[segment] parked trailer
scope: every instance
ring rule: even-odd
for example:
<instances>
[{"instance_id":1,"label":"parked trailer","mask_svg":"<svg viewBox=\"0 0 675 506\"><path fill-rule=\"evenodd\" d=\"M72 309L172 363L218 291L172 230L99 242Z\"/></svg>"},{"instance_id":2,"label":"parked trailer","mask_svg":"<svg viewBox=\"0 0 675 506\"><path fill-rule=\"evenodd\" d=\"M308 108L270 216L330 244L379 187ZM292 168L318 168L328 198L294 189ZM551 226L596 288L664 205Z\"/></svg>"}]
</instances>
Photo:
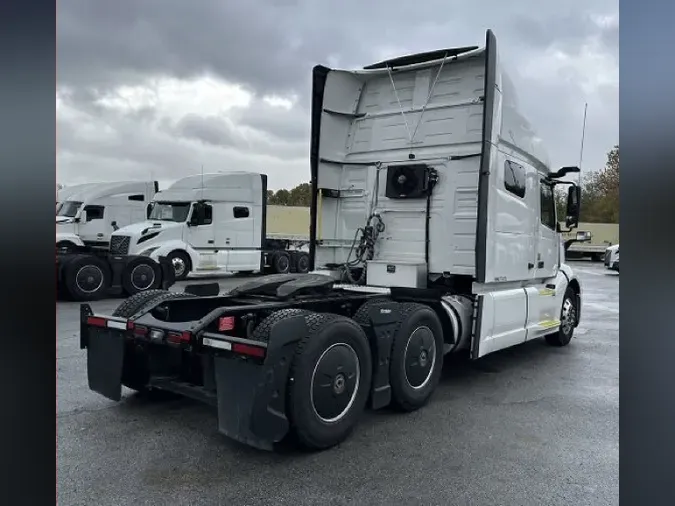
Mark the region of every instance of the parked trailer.
<instances>
[{"instance_id":1,"label":"parked trailer","mask_svg":"<svg viewBox=\"0 0 675 506\"><path fill-rule=\"evenodd\" d=\"M398 58L355 71L335 70L320 66L314 68L311 143L312 200L310 230L311 273L270 275L249 281L227 294L218 294L218 286L196 285L182 293L148 292L131 297L110 316L93 313L89 304L81 305L81 347L87 350L89 388L112 400L121 400L122 385L135 390L164 389L207 402L216 407L219 432L256 448L271 449L291 432L308 449L326 449L347 439L367 405L375 409L391 405L405 412L425 406L440 381L443 354L467 350L473 359L538 337L557 347L568 345L579 322L582 286L564 259L563 243L557 223L554 187L569 184L566 224L571 230L579 221L580 188L560 179L577 168L551 171L538 138L516 108L515 91L499 63L495 36L488 30L485 47L456 48Z\"/></svg>"},{"instance_id":2,"label":"parked trailer","mask_svg":"<svg viewBox=\"0 0 675 506\"><path fill-rule=\"evenodd\" d=\"M156 258L166 256L174 266L176 280L184 280L190 273L215 275L236 272L244 273L265 272L279 273L296 272L307 273L309 268L309 256L307 251L309 216L307 209L267 206L267 176L256 172L235 171L226 173L205 174L186 177L174 183L171 187L156 194L148 212L148 219L120 229L112 234L110 250L111 254L136 254ZM293 226L305 229L304 236L286 233ZM268 229L268 224L284 227Z\"/></svg>"},{"instance_id":3,"label":"parked trailer","mask_svg":"<svg viewBox=\"0 0 675 506\"><path fill-rule=\"evenodd\" d=\"M579 257L587 257L597 261L603 261L606 248L619 243L619 224L605 223L589 223L581 222L578 226L579 233L584 232L587 237L585 241L576 243L569 248L568 253L568 258ZM569 233L564 235L565 240L570 237Z\"/></svg>"}]
</instances>

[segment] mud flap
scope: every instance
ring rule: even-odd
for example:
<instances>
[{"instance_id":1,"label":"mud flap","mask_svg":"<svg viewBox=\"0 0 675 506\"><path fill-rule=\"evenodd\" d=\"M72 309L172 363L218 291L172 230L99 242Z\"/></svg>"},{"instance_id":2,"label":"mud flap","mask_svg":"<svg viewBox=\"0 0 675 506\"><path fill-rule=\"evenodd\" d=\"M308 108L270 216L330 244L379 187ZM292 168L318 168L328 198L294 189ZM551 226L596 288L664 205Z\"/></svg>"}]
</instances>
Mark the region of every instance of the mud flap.
<instances>
[{"instance_id":1,"label":"mud flap","mask_svg":"<svg viewBox=\"0 0 675 506\"><path fill-rule=\"evenodd\" d=\"M285 319L273 326L269 336L267 355L262 366L252 361L221 357L214 357L214 368L217 397L218 425L219 432L231 438L259 449L271 451L275 443L280 442L288 433L290 426L286 413L286 388L290 367L297 343L308 331L304 317L298 316Z\"/></svg>"},{"instance_id":2,"label":"mud flap","mask_svg":"<svg viewBox=\"0 0 675 506\"><path fill-rule=\"evenodd\" d=\"M118 331L105 329L90 329L87 341L87 373L89 388L109 399L116 401L121 401L121 383L125 344L124 334Z\"/></svg>"},{"instance_id":3,"label":"mud flap","mask_svg":"<svg viewBox=\"0 0 675 506\"><path fill-rule=\"evenodd\" d=\"M370 404L372 409L378 409L388 406L391 401L391 392L389 366L394 333L399 326L400 320L400 314L397 303L384 303L371 306L368 311L370 327L364 329L368 335L371 345L372 361L374 365Z\"/></svg>"},{"instance_id":4,"label":"mud flap","mask_svg":"<svg viewBox=\"0 0 675 506\"><path fill-rule=\"evenodd\" d=\"M161 268L162 274L162 278L161 289L167 290L175 284L175 272L173 267L171 263L168 258L164 256L158 257L158 262Z\"/></svg>"}]
</instances>

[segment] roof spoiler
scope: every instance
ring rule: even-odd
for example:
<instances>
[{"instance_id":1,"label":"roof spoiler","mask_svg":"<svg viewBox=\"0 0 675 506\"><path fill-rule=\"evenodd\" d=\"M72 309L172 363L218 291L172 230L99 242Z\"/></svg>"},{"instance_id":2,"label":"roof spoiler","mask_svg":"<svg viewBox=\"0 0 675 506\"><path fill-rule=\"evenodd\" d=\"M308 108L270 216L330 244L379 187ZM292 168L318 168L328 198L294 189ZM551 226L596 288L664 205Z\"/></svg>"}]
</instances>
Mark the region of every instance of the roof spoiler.
<instances>
[{"instance_id":1,"label":"roof spoiler","mask_svg":"<svg viewBox=\"0 0 675 506\"><path fill-rule=\"evenodd\" d=\"M402 56L386 60L363 67L364 70L372 70L406 66L437 60L450 57L455 57L461 54L476 50L480 46L464 46L466 47L451 48L436 50L425 52Z\"/></svg>"}]
</instances>

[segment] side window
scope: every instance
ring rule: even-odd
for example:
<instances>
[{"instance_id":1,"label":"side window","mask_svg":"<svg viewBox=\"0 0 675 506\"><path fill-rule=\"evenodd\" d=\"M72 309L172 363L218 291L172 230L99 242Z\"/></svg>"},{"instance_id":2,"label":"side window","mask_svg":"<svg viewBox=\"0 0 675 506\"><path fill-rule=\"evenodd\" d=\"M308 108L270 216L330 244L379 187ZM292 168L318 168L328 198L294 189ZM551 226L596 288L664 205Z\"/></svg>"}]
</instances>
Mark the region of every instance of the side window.
<instances>
[{"instance_id":1,"label":"side window","mask_svg":"<svg viewBox=\"0 0 675 506\"><path fill-rule=\"evenodd\" d=\"M212 224L212 206L208 204L204 204L204 212L203 219L201 224L204 225Z\"/></svg>"},{"instance_id":2,"label":"side window","mask_svg":"<svg viewBox=\"0 0 675 506\"><path fill-rule=\"evenodd\" d=\"M556 209L553 187L545 181L540 181L541 209L540 211L541 215L541 224L553 230L556 230Z\"/></svg>"},{"instance_id":3,"label":"side window","mask_svg":"<svg viewBox=\"0 0 675 506\"><path fill-rule=\"evenodd\" d=\"M84 208L87 214L87 222L94 220L103 219L104 213L104 206L91 205Z\"/></svg>"},{"instance_id":4,"label":"side window","mask_svg":"<svg viewBox=\"0 0 675 506\"><path fill-rule=\"evenodd\" d=\"M138 194L136 195L132 195L128 197L128 200L131 201L138 201L142 202L145 200L143 194Z\"/></svg>"},{"instance_id":5,"label":"side window","mask_svg":"<svg viewBox=\"0 0 675 506\"><path fill-rule=\"evenodd\" d=\"M233 210L234 218L248 218L250 215L249 208L247 207L234 207Z\"/></svg>"},{"instance_id":6,"label":"side window","mask_svg":"<svg viewBox=\"0 0 675 506\"><path fill-rule=\"evenodd\" d=\"M524 198L526 189L526 172L524 167L512 161L506 160L504 168L504 179L505 189L511 193L521 198Z\"/></svg>"}]
</instances>

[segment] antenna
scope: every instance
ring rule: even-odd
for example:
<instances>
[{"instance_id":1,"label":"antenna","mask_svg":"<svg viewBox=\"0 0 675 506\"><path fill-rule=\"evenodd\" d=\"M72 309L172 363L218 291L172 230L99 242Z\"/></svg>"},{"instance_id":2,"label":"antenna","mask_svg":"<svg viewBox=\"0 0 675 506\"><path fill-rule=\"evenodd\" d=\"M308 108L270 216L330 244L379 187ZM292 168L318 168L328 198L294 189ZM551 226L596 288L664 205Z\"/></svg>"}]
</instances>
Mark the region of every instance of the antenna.
<instances>
[{"instance_id":1,"label":"antenna","mask_svg":"<svg viewBox=\"0 0 675 506\"><path fill-rule=\"evenodd\" d=\"M579 185L581 185L581 179L582 175L581 172L583 156L584 145L587 113L587 108L589 104L585 103L584 110L581 142L579 160L578 166L580 170L579 171Z\"/></svg>"},{"instance_id":2,"label":"antenna","mask_svg":"<svg viewBox=\"0 0 675 506\"><path fill-rule=\"evenodd\" d=\"M202 163L201 168L201 200L203 200L204 182L204 168Z\"/></svg>"}]
</instances>

